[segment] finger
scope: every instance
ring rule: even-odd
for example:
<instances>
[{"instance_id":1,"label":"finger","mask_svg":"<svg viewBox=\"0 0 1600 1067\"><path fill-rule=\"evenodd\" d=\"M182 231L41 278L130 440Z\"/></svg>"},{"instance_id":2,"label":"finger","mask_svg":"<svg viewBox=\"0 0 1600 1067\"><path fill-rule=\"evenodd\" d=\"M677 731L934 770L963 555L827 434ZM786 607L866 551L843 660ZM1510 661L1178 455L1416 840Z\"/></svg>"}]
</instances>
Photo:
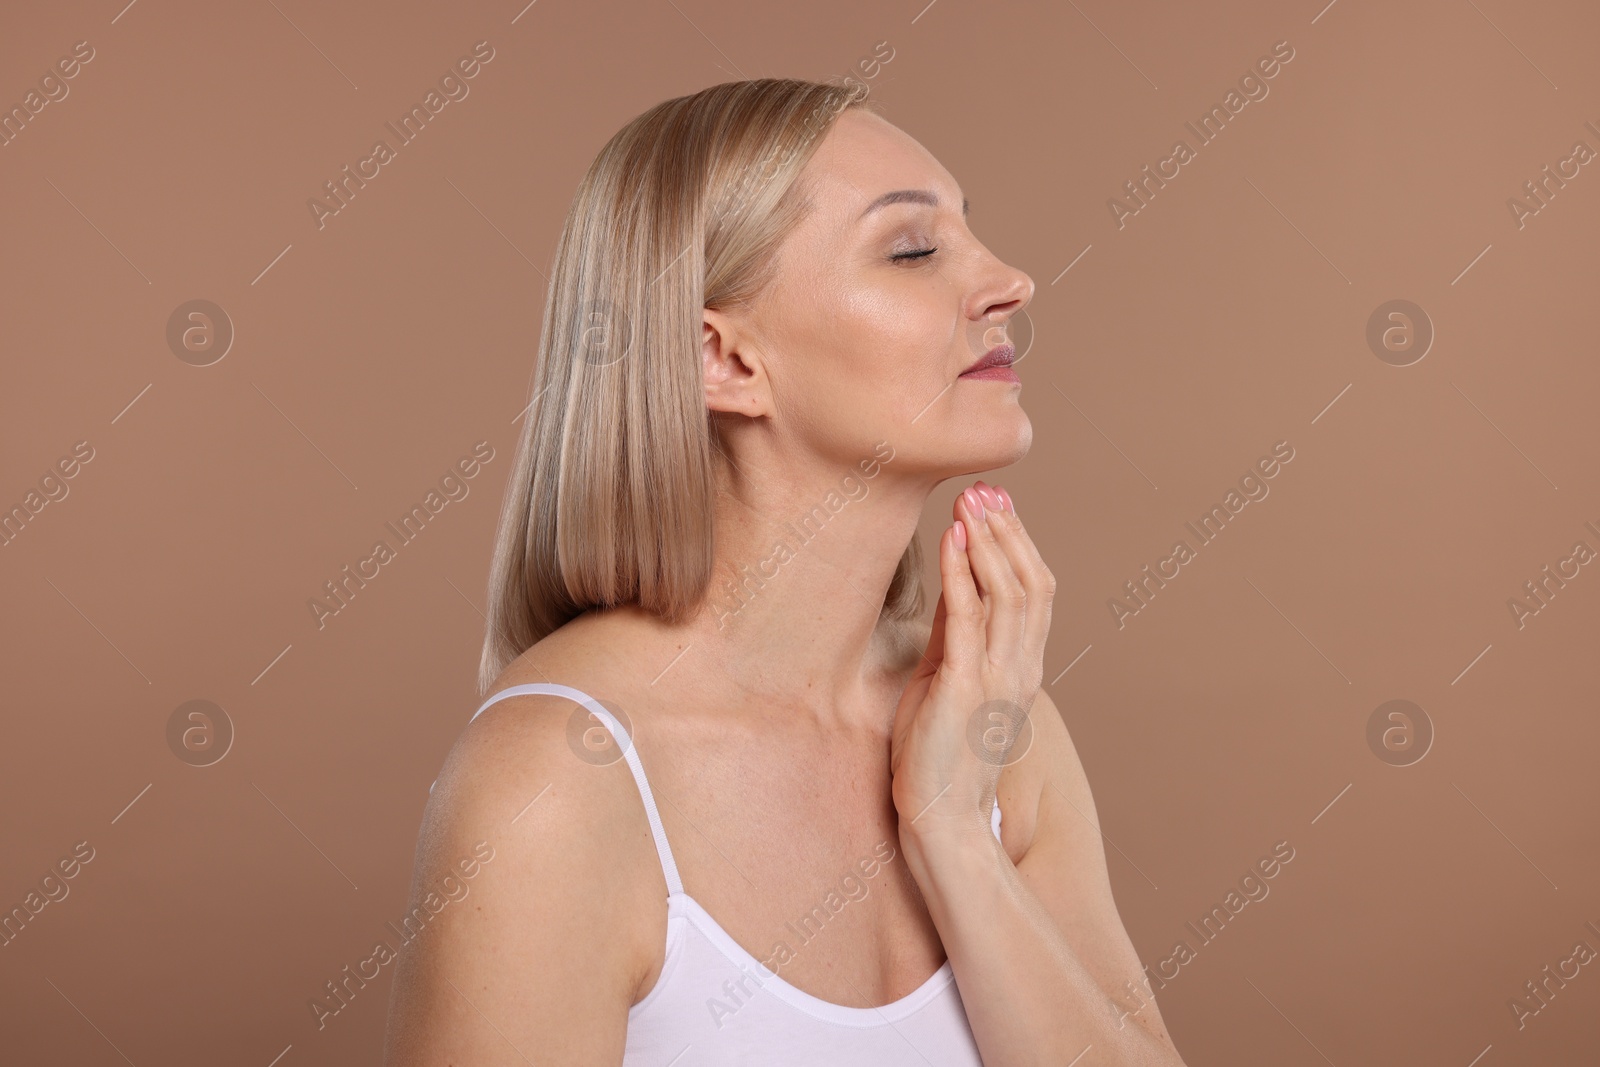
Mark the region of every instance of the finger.
<instances>
[{"instance_id":1,"label":"finger","mask_svg":"<svg viewBox=\"0 0 1600 1067\"><path fill-rule=\"evenodd\" d=\"M987 650L991 663L1010 663L1021 653L1026 615L1026 592L1004 551L997 542L989 521L999 517L987 514L983 501L975 488L963 491L961 507L970 514L968 553L978 587L985 596L988 608L987 631Z\"/></svg>"},{"instance_id":2,"label":"finger","mask_svg":"<svg viewBox=\"0 0 1600 1067\"><path fill-rule=\"evenodd\" d=\"M1026 593L1026 621L1024 625L1023 647L1025 656L1042 657L1049 630L1056 583L1055 579L1012 506L1008 506L998 513L990 512L990 529L998 543L1005 552ZM1009 494L1003 494L1003 502L1009 504Z\"/></svg>"},{"instance_id":3,"label":"finger","mask_svg":"<svg viewBox=\"0 0 1600 1067\"><path fill-rule=\"evenodd\" d=\"M964 520L956 520L962 529L953 526L944 532L940 542L941 599L946 604L940 670L965 671L980 663L986 652L984 628L985 612L970 570L967 548L970 544L970 532L962 533L968 525ZM966 546L959 539L966 536Z\"/></svg>"}]
</instances>

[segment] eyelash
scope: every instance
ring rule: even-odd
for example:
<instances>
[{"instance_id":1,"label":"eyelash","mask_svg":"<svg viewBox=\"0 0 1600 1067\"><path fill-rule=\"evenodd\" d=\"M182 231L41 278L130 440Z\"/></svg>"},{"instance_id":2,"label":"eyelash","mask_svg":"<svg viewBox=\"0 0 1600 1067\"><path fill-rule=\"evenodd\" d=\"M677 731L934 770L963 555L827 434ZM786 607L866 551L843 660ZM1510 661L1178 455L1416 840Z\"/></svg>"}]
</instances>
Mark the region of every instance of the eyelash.
<instances>
[{"instance_id":1,"label":"eyelash","mask_svg":"<svg viewBox=\"0 0 1600 1067\"><path fill-rule=\"evenodd\" d=\"M927 249L895 254L889 257L892 260L896 261L921 259L931 255L937 251L937 246Z\"/></svg>"}]
</instances>

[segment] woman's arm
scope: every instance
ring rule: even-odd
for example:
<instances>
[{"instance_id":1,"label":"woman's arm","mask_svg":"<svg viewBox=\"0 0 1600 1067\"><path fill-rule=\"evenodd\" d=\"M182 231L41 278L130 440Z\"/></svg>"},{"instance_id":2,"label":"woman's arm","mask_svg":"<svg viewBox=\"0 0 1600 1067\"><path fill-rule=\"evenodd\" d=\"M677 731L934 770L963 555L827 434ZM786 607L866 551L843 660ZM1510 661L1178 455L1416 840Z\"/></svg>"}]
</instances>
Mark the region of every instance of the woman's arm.
<instances>
[{"instance_id":1,"label":"woman's arm","mask_svg":"<svg viewBox=\"0 0 1600 1067\"><path fill-rule=\"evenodd\" d=\"M1113 900L1095 807L1082 767L1054 702L1041 690L1028 713L1034 732L1033 748L1023 759L1045 762L1036 832L1024 858L1015 866L993 839L964 834L959 840L922 840L902 822L904 853L942 939L986 1067L1068 1063L1087 1049L1083 1064L1176 1067L1184 1063L1173 1046Z\"/></svg>"},{"instance_id":2,"label":"woman's arm","mask_svg":"<svg viewBox=\"0 0 1600 1067\"><path fill-rule=\"evenodd\" d=\"M630 898L621 876L628 831L639 832L625 804L631 797L640 825L645 819L624 763L598 768L578 759L568 747L565 728L573 704L557 696L536 695L503 699L470 723L452 752L423 814L405 936L419 930L400 950L390 1000L384 1067L415 1067L470 1063L473 1067L621 1064L628 1011L639 981L637 891Z\"/></svg>"},{"instance_id":3,"label":"woman's arm","mask_svg":"<svg viewBox=\"0 0 1600 1067\"><path fill-rule=\"evenodd\" d=\"M1087 1053L1091 1063L1121 1067L1182 1067L1150 996L1137 997L1144 977L1112 900L1092 799L1060 714L1039 687L1056 583L1008 499L980 483L956 498L953 524L940 539L941 595L927 649L898 706L891 746L892 789L903 850L951 962L970 1025L986 1067L1074 1063ZM989 831L989 815L1006 759L1026 716L1033 723L1037 757L1037 823L1032 843L1016 865Z\"/></svg>"}]
</instances>

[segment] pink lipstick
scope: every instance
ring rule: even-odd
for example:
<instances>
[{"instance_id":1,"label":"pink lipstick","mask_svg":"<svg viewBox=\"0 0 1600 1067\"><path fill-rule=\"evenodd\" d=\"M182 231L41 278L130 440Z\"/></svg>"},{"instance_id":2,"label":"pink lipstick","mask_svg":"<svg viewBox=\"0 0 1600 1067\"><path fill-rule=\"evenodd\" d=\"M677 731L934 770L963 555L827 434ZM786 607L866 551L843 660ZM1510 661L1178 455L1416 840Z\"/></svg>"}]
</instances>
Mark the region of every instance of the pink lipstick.
<instances>
[{"instance_id":1,"label":"pink lipstick","mask_svg":"<svg viewBox=\"0 0 1600 1067\"><path fill-rule=\"evenodd\" d=\"M994 347L978 361L959 376L963 379L974 380L991 380L1011 382L1021 382L1012 365L1015 357L1015 347L1008 342Z\"/></svg>"}]
</instances>

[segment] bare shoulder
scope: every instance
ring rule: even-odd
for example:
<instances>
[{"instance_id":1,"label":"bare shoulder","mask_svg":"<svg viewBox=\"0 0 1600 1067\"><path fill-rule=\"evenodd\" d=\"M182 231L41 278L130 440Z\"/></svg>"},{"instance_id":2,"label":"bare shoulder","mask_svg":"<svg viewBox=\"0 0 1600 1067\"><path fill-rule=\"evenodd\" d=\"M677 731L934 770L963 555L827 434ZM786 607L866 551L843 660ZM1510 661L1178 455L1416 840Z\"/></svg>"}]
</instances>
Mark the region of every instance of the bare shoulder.
<instances>
[{"instance_id":1,"label":"bare shoulder","mask_svg":"<svg viewBox=\"0 0 1600 1067\"><path fill-rule=\"evenodd\" d=\"M640 890L665 898L664 882L651 886L637 856L641 833L648 848L649 830L626 764L586 761L568 741L575 702L559 695L524 694L499 700L464 726L446 760L424 810L416 851L409 906L418 933L401 948L391 996L384 1062L389 1067L428 1063L520 1064L538 1048L547 1063L621 1063L627 1014L647 963L637 917Z\"/></svg>"}]
</instances>

